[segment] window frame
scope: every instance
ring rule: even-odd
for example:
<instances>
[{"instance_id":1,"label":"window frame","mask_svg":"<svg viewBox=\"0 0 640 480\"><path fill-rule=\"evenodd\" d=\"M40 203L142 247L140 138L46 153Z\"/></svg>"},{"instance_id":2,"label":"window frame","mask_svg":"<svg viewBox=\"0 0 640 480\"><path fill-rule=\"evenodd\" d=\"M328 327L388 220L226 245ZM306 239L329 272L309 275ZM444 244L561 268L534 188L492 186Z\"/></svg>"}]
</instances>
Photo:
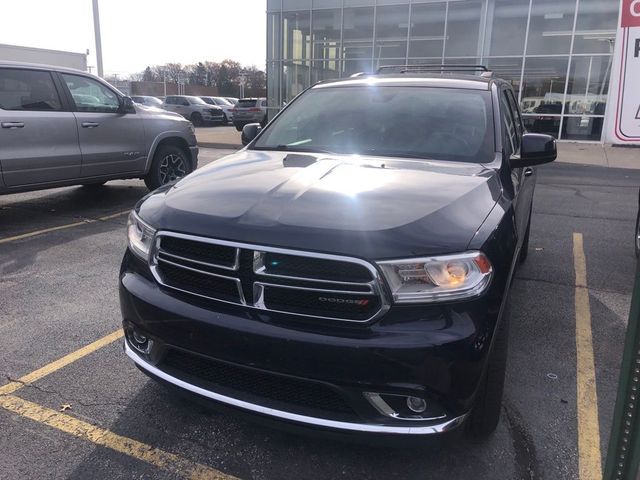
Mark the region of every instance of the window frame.
<instances>
[{"instance_id":1,"label":"window frame","mask_svg":"<svg viewBox=\"0 0 640 480\"><path fill-rule=\"evenodd\" d=\"M520 150L521 138L519 138L516 124L517 122L510 104L507 93L508 88L502 87L500 90L500 108L501 116L500 114L502 132L505 140L503 143L509 150L509 156L519 155ZM512 122L513 132L511 132L509 127L506 122L507 118Z\"/></svg>"},{"instance_id":2,"label":"window frame","mask_svg":"<svg viewBox=\"0 0 640 480\"><path fill-rule=\"evenodd\" d=\"M39 72L48 74L58 98L60 105L59 109L42 110L38 109L6 109L0 107L0 111L11 112L67 112L71 111L71 106L68 101L68 98L61 84L60 84L55 71L44 69L32 68L24 67L2 66L0 70L9 70L27 72Z\"/></svg>"},{"instance_id":3,"label":"window frame","mask_svg":"<svg viewBox=\"0 0 640 480\"><path fill-rule=\"evenodd\" d=\"M121 95L108 85L91 76L80 73L59 71L57 73L60 82L64 88L72 111L79 113L99 113L103 114L107 113L114 114L122 114L122 95ZM117 110L102 110L88 111L79 109L74 99L70 89L65 80L64 75L69 75L84 78L84 79L98 84L113 93L113 95L117 98L119 106Z\"/></svg>"}]
</instances>

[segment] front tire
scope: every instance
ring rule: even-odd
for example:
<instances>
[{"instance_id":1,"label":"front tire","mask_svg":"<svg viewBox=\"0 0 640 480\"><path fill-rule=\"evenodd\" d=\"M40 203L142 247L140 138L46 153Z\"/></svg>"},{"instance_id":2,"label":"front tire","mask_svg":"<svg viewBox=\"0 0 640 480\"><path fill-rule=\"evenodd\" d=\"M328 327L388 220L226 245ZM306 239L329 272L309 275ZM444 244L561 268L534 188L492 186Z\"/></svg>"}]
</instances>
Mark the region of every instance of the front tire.
<instances>
[{"instance_id":1,"label":"front tire","mask_svg":"<svg viewBox=\"0 0 640 480\"><path fill-rule=\"evenodd\" d=\"M148 174L144 177L144 181L147 187L152 191L165 184L183 177L192 172L191 163L188 156L183 149L172 145L167 145L159 148L156 152Z\"/></svg>"},{"instance_id":2,"label":"front tire","mask_svg":"<svg viewBox=\"0 0 640 480\"><path fill-rule=\"evenodd\" d=\"M190 118L190 120L193 124L194 126L198 127L203 126L204 122L202 115L199 113L193 113Z\"/></svg>"},{"instance_id":3,"label":"front tire","mask_svg":"<svg viewBox=\"0 0 640 480\"><path fill-rule=\"evenodd\" d=\"M467 423L467 432L472 439L481 440L490 436L498 426L501 412L508 351L508 340L510 309L508 299L507 306L497 330L492 352L488 360L487 369L476 398L475 404Z\"/></svg>"}]
</instances>

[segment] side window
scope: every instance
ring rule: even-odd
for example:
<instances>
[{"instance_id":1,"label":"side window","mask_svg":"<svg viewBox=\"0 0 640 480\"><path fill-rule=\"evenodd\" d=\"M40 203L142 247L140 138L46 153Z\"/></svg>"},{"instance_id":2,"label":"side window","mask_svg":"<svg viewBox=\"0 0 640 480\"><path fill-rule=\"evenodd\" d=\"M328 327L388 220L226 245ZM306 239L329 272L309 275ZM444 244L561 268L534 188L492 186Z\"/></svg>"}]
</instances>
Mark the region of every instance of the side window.
<instances>
[{"instance_id":1,"label":"side window","mask_svg":"<svg viewBox=\"0 0 640 480\"><path fill-rule=\"evenodd\" d=\"M503 90L501 97L501 115L505 131L505 135L510 144L510 150L511 154L519 154L519 140L513 115L512 111L506 96L506 94Z\"/></svg>"},{"instance_id":2,"label":"side window","mask_svg":"<svg viewBox=\"0 0 640 480\"><path fill-rule=\"evenodd\" d=\"M75 103L78 111L83 112L93 112L114 113L119 110L120 104L117 95L108 88L95 80L82 76L70 74L61 74L64 80L69 89Z\"/></svg>"},{"instance_id":3,"label":"side window","mask_svg":"<svg viewBox=\"0 0 640 480\"><path fill-rule=\"evenodd\" d=\"M267 107L267 102L268 101L264 100L261 102L261 106L263 107Z\"/></svg>"},{"instance_id":4,"label":"side window","mask_svg":"<svg viewBox=\"0 0 640 480\"><path fill-rule=\"evenodd\" d=\"M167 97L165 101L166 104L171 105L175 104L175 98L173 97Z\"/></svg>"},{"instance_id":5,"label":"side window","mask_svg":"<svg viewBox=\"0 0 640 480\"><path fill-rule=\"evenodd\" d=\"M506 93L509 104L513 113L513 116L515 120L516 129L520 138L523 135L524 131L523 123L520 111L515 97L513 91L507 89Z\"/></svg>"},{"instance_id":6,"label":"side window","mask_svg":"<svg viewBox=\"0 0 640 480\"><path fill-rule=\"evenodd\" d=\"M45 71L12 69L0 69L0 109L19 111L58 111L62 109L61 101L50 73Z\"/></svg>"},{"instance_id":7,"label":"side window","mask_svg":"<svg viewBox=\"0 0 640 480\"><path fill-rule=\"evenodd\" d=\"M190 105L190 101L186 98L181 98L180 100L180 104L184 106L188 106Z\"/></svg>"}]
</instances>

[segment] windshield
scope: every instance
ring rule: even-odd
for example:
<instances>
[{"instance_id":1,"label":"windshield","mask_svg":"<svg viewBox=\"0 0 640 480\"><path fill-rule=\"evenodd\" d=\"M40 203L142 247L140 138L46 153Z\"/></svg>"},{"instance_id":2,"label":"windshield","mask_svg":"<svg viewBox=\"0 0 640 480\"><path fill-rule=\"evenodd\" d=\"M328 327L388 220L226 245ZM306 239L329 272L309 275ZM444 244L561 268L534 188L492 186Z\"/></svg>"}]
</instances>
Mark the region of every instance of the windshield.
<instances>
[{"instance_id":1,"label":"windshield","mask_svg":"<svg viewBox=\"0 0 640 480\"><path fill-rule=\"evenodd\" d=\"M214 105L217 103L210 97L202 97L202 100L206 103L210 105Z\"/></svg>"},{"instance_id":2,"label":"windshield","mask_svg":"<svg viewBox=\"0 0 640 480\"><path fill-rule=\"evenodd\" d=\"M190 96L186 98L188 99L188 101L192 104L206 104L206 102L201 99L202 98Z\"/></svg>"},{"instance_id":3,"label":"windshield","mask_svg":"<svg viewBox=\"0 0 640 480\"><path fill-rule=\"evenodd\" d=\"M484 163L492 161L494 149L490 91L419 87L375 86L325 87L310 90L289 106L255 142L254 149L313 151L342 154L364 154Z\"/></svg>"},{"instance_id":4,"label":"windshield","mask_svg":"<svg viewBox=\"0 0 640 480\"><path fill-rule=\"evenodd\" d=\"M232 104L226 100L222 98L217 98L217 97L213 99L217 105L222 106L229 106Z\"/></svg>"}]
</instances>

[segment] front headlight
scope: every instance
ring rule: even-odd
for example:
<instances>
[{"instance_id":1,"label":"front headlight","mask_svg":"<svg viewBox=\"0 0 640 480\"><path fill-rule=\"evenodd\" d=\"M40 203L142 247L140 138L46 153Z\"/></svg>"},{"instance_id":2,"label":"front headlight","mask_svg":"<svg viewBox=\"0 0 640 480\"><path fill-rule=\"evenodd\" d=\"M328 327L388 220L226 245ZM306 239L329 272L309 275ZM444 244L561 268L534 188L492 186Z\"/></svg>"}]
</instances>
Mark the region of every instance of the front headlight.
<instances>
[{"instance_id":1,"label":"front headlight","mask_svg":"<svg viewBox=\"0 0 640 480\"><path fill-rule=\"evenodd\" d=\"M493 271L492 266L488 258L482 252L469 252L462 254L425 258L419 258L378 262L392 292L394 301L398 303L423 303L463 299L477 296L486 290L490 282Z\"/></svg>"},{"instance_id":2,"label":"front headlight","mask_svg":"<svg viewBox=\"0 0 640 480\"><path fill-rule=\"evenodd\" d=\"M128 244L132 252L145 261L148 261L149 254L155 233L155 229L154 229L140 219L138 215L133 210L129 215L127 228Z\"/></svg>"},{"instance_id":3,"label":"front headlight","mask_svg":"<svg viewBox=\"0 0 640 480\"><path fill-rule=\"evenodd\" d=\"M189 121L188 124L188 130L193 134L195 134L195 128L193 124Z\"/></svg>"}]
</instances>

